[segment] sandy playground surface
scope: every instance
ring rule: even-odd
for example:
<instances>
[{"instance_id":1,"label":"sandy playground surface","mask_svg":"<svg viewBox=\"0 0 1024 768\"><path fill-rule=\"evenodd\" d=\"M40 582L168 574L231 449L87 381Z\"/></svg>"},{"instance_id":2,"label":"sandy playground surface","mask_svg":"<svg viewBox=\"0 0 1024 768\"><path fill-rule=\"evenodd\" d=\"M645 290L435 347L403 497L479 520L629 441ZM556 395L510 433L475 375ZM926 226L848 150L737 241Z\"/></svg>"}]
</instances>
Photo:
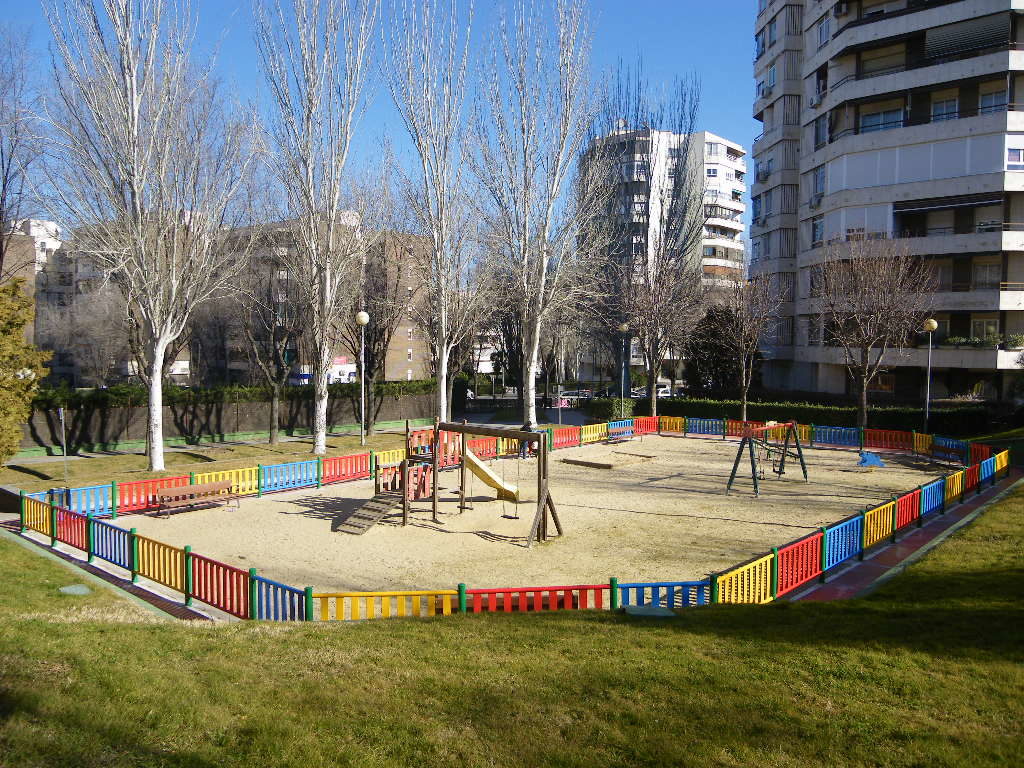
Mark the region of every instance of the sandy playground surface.
<instances>
[{"instance_id":1,"label":"sandy playground surface","mask_svg":"<svg viewBox=\"0 0 1024 768\"><path fill-rule=\"evenodd\" d=\"M374 493L372 480L242 499L240 509L229 506L176 514L165 520L133 515L129 521L140 533L245 568L256 567L261 575L299 587L312 586L318 591L453 588L459 581L478 588L593 583L615 576L624 581L700 579L914 487L938 475L943 468L920 457L884 453L885 469L858 469L855 450L805 449L810 482L803 482L795 459L782 480L771 473L768 461L759 499L754 497L746 458L731 495L725 496L725 486L738 446L737 441L649 436L620 446L593 445L550 453L550 486L566 536L527 549L525 545L536 507L536 460L503 460L490 466L508 482L519 483L524 501L517 505L494 500L494 492L471 474L467 490L474 509L458 511L458 470L441 473L441 524L430 522L430 501L414 503L411 524L403 529L399 510L360 537L337 532L338 525ZM568 465L561 458L613 459L614 450L655 455L653 460L609 470Z\"/></svg>"}]
</instances>

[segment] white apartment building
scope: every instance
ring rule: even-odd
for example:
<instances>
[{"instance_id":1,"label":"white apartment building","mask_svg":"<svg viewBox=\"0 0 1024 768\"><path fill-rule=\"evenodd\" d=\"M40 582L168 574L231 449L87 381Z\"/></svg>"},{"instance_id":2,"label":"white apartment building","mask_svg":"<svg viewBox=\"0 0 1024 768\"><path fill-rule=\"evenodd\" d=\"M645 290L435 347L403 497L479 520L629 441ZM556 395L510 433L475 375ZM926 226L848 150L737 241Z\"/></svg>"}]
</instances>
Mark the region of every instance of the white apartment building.
<instances>
[{"instance_id":1,"label":"white apartment building","mask_svg":"<svg viewBox=\"0 0 1024 768\"><path fill-rule=\"evenodd\" d=\"M823 344L822 318L815 311L813 274L829 243L867 238L897 238L913 253L934 262L939 281L935 317L939 325L933 357L932 396L974 393L1006 398L1021 378L1015 347L1024 346L1024 110L1022 31L1024 0L760 0L755 27L755 116L764 126L753 147L756 175L752 192L751 273L775 275L785 299L763 372L764 385L770 389L844 393L848 387L841 349ZM924 336L917 347L888 355L888 372L875 384L878 391L909 399L923 394L927 350Z\"/></svg>"},{"instance_id":2,"label":"white apartment building","mask_svg":"<svg viewBox=\"0 0 1024 768\"><path fill-rule=\"evenodd\" d=\"M745 198L747 189L745 149L737 143L703 130L694 135L695 150L703 159L705 211L706 220L702 248L703 282L710 287L723 287L744 278L746 225L742 219L746 209Z\"/></svg>"}]
</instances>

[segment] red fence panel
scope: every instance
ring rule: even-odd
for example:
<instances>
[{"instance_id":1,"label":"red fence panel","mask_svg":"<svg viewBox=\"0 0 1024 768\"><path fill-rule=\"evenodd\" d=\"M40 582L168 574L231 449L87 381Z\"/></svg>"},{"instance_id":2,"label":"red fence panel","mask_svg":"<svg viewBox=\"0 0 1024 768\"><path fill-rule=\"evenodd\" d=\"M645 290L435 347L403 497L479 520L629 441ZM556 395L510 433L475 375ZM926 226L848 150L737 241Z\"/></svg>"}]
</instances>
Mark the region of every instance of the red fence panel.
<instances>
[{"instance_id":1,"label":"red fence panel","mask_svg":"<svg viewBox=\"0 0 1024 768\"><path fill-rule=\"evenodd\" d=\"M896 529L902 528L908 525L920 516L921 490L916 488L916 490L903 496L898 498L896 504Z\"/></svg>"},{"instance_id":2,"label":"red fence panel","mask_svg":"<svg viewBox=\"0 0 1024 768\"><path fill-rule=\"evenodd\" d=\"M410 501L428 498L432 497L432 488L433 468L431 465L419 463L414 465L409 468L409 486L407 490L407 494Z\"/></svg>"},{"instance_id":3,"label":"red fence panel","mask_svg":"<svg viewBox=\"0 0 1024 768\"><path fill-rule=\"evenodd\" d=\"M993 450L990 446L978 443L971 443L969 448L970 452L969 461L970 464L979 464L993 455Z\"/></svg>"},{"instance_id":4,"label":"red fence panel","mask_svg":"<svg viewBox=\"0 0 1024 768\"><path fill-rule=\"evenodd\" d=\"M401 489L401 465L378 467L378 482L379 490L383 492L389 491L398 493Z\"/></svg>"},{"instance_id":5,"label":"red fence panel","mask_svg":"<svg viewBox=\"0 0 1024 768\"><path fill-rule=\"evenodd\" d=\"M179 487L188 485L191 479L188 475L127 482L118 483L117 488L118 501L117 506L118 513L134 511L146 511L157 507L155 497L157 491L166 488Z\"/></svg>"},{"instance_id":6,"label":"red fence panel","mask_svg":"<svg viewBox=\"0 0 1024 768\"><path fill-rule=\"evenodd\" d=\"M481 437L467 440L467 448L480 459L493 459L497 458L498 452L498 438L494 437Z\"/></svg>"},{"instance_id":7,"label":"red fence panel","mask_svg":"<svg viewBox=\"0 0 1024 768\"><path fill-rule=\"evenodd\" d=\"M727 419L725 423L725 430L726 436L743 437L746 428L757 428L765 426L764 422L756 421L746 421Z\"/></svg>"},{"instance_id":8,"label":"red fence panel","mask_svg":"<svg viewBox=\"0 0 1024 768\"><path fill-rule=\"evenodd\" d=\"M555 428L552 433L552 448L559 449L581 445L580 438L581 431L579 427L564 427L560 428Z\"/></svg>"},{"instance_id":9,"label":"red fence panel","mask_svg":"<svg viewBox=\"0 0 1024 768\"><path fill-rule=\"evenodd\" d=\"M974 464L967 467L965 471L964 491L973 490L977 488L979 482L980 464Z\"/></svg>"},{"instance_id":10,"label":"red fence panel","mask_svg":"<svg viewBox=\"0 0 1024 768\"><path fill-rule=\"evenodd\" d=\"M62 508L57 508L56 513L57 522L56 531L56 539L59 541L84 551L88 551L88 542L87 533L88 517Z\"/></svg>"},{"instance_id":11,"label":"red fence panel","mask_svg":"<svg viewBox=\"0 0 1024 768\"><path fill-rule=\"evenodd\" d=\"M864 429L864 448L873 448L909 450L914 450L914 433L905 431L874 429Z\"/></svg>"},{"instance_id":12,"label":"red fence panel","mask_svg":"<svg viewBox=\"0 0 1024 768\"><path fill-rule=\"evenodd\" d=\"M823 534L819 532L778 549L776 562L777 566L777 586L776 595L780 596L821 575L821 550Z\"/></svg>"},{"instance_id":13,"label":"red fence panel","mask_svg":"<svg viewBox=\"0 0 1024 768\"><path fill-rule=\"evenodd\" d=\"M658 417L645 416L647 417L634 417L634 434L638 435L645 434L654 434L658 432Z\"/></svg>"},{"instance_id":14,"label":"red fence panel","mask_svg":"<svg viewBox=\"0 0 1024 768\"><path fill-rule=\"evenodd\" d=\"M342 482L368 478L371 474L370 465L370 453L328 458L323 460L322 471L322 483L329 483Z\"/></svg>"},{"instance_id":15,"label":"red fence panel","mask_svg":"<svg viewBox=\"0 0 1024 768\"><path fill-rule=\"evenodd\" d=\"M240 618L250 618L249 587L249 576L248 572L200 555L190 554L191 585L190 596Z\"/></svg>"},{"instance_id":16,"label":"red fence panel","mask_svg":"<svg viewBox=\"0 0 1024 768\"><path fill-rule=\"evenodd\" d=\"M467 590L468 608L471 612L513 612L602 609L606 606L604 594L609 588L609 584L581 585Z\"/></svg>"}]
</instances>

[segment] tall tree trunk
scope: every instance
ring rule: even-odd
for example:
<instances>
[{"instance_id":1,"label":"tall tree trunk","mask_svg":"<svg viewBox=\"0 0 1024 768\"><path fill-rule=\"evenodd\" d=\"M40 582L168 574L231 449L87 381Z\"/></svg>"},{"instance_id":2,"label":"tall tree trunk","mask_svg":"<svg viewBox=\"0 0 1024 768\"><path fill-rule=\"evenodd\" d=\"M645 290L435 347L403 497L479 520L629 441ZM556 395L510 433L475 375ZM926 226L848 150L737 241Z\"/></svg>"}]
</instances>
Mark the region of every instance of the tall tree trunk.
<instances>
[{"instance_id":1,"label":"tall tree trunk","mask_svg":"<svg viewBox=\"0 0 1024 768\"><path fill-rule=\"evenodd\" d=\"M657 406L657 390L658 384L657 382L660 365L656 354L652 348L648 358L648 382L650 401L650 416L655 417L658 415Z\"/></svg>"},{"instance_id":2,"label":"tall tree trunk","mask_svg":"<svg viewBox=\"0 0 1024 768\"><path fill-rule=\"evenodd\" d=\"M326 454L327 411L329 392L328 394L327 372L319 361L314 370L313 377L314 404L313 411L313 428L314 442L313 453L317 455Z\"/></svg>"},{"instance_id":3,"label":"tall tree trunk","mask_svg":"<svg viewBox=\"0 0 1024 768\"><path fill-rule=\"evenodd\" d=\"M867 388L868 384L866 376L862 375L860 379L859 405L858 410L858 425L862 428L867 428L867 415L868 401Z\"/></svg>"},{"instance_id":4,"label":"tall tree trunk","mask_svg":"<svg viewBox=\"0 0 1024 768\"><path fill-rule=\"evenodd\" d=\"M167 342L161 338L154 342L149 374L148 426L147 435L149 453L149 471L161 471L165 469L162 421L162 402L163 364L167 346Z\"/></svg>"},{"instance_id":5,"label":"tall tree trunk","mask_svg":"<svg viewBox=\"0 0 1024 768\"><path fill-rule=\"evenodd\" d=\"M529 429L533 429L538 423L536 403L537 388L536 382L539 372L540 324L539 318L535 318L529 325L528 347L523 351L526 362L523 373L524 379L524 423Z\"/></svg>"},{"instance_id":6,"label":"tall tree trunk","mask_svg":"<svg viewBox=\"0 0 1024 768\"><path fill-rule=\"evenodd\" d=\"M279 441L279 424L280 420L279 416L280 410L281 385L276 382L270 384L271 392L269 426L269 443L275 446Z\"/></svg>"},{"instance_id":7,"label":"tall tree trunk","mask_svg":"<svg viewBox=\"0 0 1024 768\"><path fill-rule=\"evenodd\" d=\"M450 351L446 344L443 342L438 344L437 367L436 375L437 377L437 417L442 420L447 418L449 405L448 370L448 364L450 355Z\"/></svg>"}]
</instances>

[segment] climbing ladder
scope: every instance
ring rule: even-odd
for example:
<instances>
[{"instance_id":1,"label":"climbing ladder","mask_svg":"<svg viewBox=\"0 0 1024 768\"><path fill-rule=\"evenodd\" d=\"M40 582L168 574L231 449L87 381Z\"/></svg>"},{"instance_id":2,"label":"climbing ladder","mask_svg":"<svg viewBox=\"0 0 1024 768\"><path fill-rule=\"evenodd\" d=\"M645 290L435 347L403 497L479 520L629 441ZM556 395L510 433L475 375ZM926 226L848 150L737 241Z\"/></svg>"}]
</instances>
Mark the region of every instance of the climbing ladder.
<instances>
[{"instance_id":1,"label":"climbing ladder","mask_svg":"<svg viewBox=\"0 0 1024 768\"><path fill-rule=\"evenodd\" d=\"M339 532L355 535L363 535L378 522L396 509L400 509L402 505L402 494L397 492L383 492L374 496L345 520L338 528Z\"/></svg>"}]
</instances>

